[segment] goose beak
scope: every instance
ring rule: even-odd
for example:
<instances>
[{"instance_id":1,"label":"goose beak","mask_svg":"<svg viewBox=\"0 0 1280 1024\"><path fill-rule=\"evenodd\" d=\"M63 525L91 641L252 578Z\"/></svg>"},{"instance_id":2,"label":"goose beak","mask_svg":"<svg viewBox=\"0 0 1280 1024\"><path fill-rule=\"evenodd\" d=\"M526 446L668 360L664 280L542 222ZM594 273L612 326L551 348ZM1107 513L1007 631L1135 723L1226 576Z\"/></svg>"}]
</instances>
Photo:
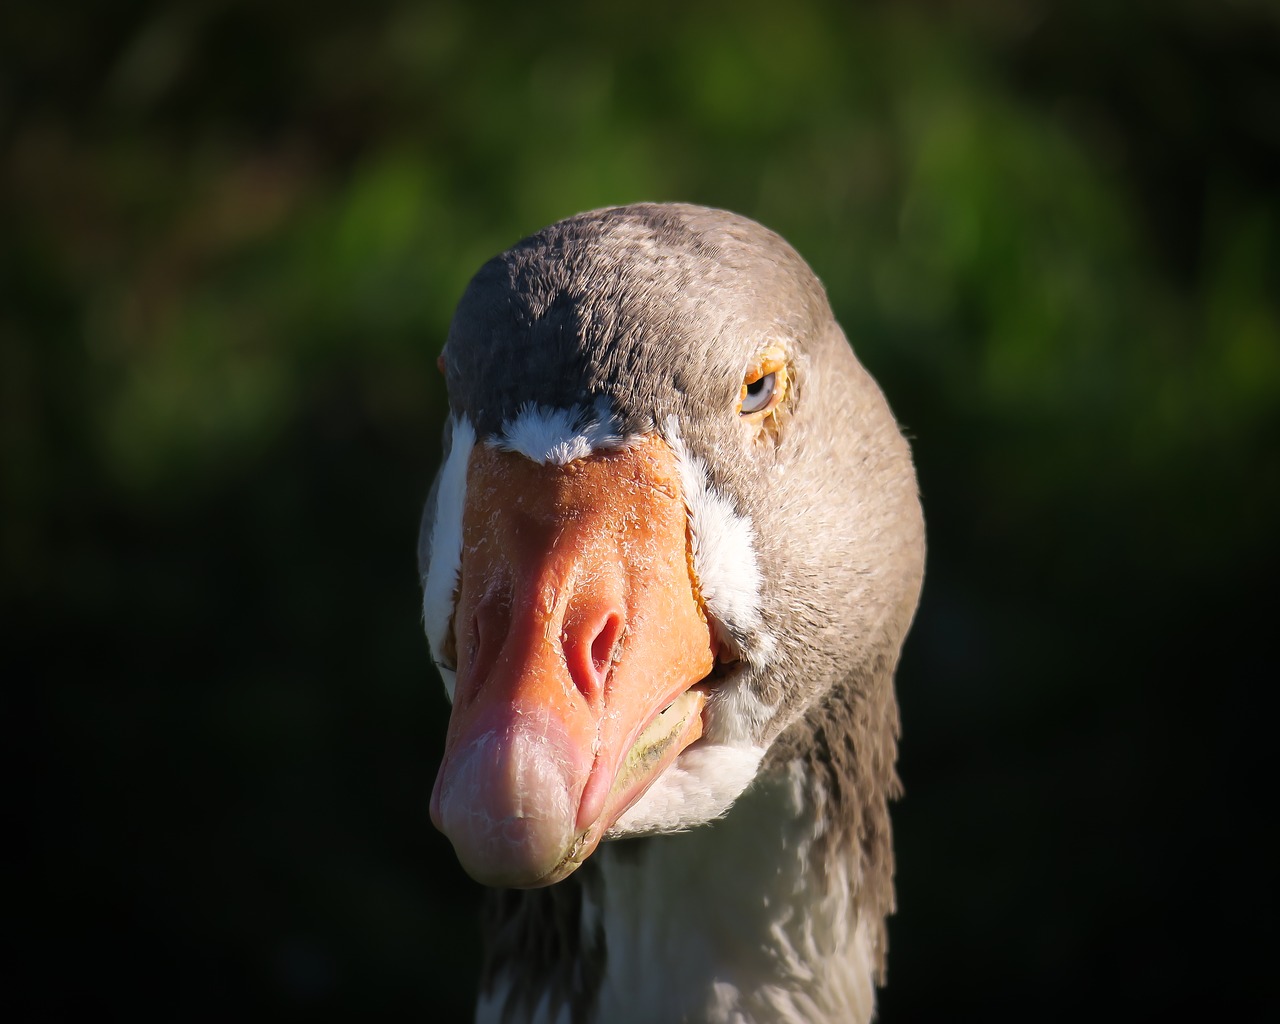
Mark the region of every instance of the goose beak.
<instances>
[{"instance_id":1,"label":"goose beak","mask_svg":"<svg viewBox=\"0 0 1280 1024\"><path fill-rule=\"evenodd\" d=\"M715 665L716 645L701 606L691 565L686 512L675 456L664 440L649 436L625 450L595 453L562 466L538 464L518 454L478 445L469 465L459 590L454 622L458 677L444 755L431 800L432 821L449 837L464 868L479 882L504 888L548 885L568 875L590 855L613 823L702 732L703 681Z\"/></svg>"}]
</instances>

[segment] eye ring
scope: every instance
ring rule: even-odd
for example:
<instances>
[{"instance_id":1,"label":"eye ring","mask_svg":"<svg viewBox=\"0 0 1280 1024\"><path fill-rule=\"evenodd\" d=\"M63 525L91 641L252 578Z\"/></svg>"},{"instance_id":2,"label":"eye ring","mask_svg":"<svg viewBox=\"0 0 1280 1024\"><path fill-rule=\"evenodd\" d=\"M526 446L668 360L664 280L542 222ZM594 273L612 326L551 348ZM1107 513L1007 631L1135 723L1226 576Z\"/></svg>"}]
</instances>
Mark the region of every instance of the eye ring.
<instances>
[{"instance_id":1,"label":"eye ring","mask_svg":"<svg viewBox=\"0 0 1280 1024\"><path fill-rule=\"evenodd\" d=\"M737 411L740 418L748 422L764 425L772 418L774 410L786 399L789 382L789 369L787 353L780 345L775 344L768 347L755 356L745 369L737 400Z\"/></svg>"},{"instance_id":2,"label":"eye ring","mask_svg":"<svg viewBox=\"0 0 1280 1024\"><path fill-rule=\"evenodd\" d=\"M744 384L739 411L741 416L746 416L767 410L772 402L776 391L778 374L774 371L764 374L755 380Z\"/></svg>"}]
</instances>

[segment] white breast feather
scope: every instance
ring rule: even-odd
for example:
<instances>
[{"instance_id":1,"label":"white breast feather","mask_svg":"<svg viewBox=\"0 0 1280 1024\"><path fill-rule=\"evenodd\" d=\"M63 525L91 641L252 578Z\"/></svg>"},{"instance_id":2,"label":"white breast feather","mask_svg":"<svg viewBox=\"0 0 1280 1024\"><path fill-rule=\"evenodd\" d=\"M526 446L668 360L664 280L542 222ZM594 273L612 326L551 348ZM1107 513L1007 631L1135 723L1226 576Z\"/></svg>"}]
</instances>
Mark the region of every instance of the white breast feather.
<instances>
[{"instance_id":1,"label":"white breast feather","mask_svg":"<svg viewBox=\"0 0 1280 1024\"><path fill-rule=\"evenodd\" d=\"M605 844L596 854L604 874L601 906L584 907L583 918L603 921L608 952L596 1020L615 1024L689 1019L714 1024L850 1024L869 1021L874 1009L874 957L867 922L857 920L850 896L852 865L841 861L813 871L812 848L822 829L813 816L825 796L796 762L785 776L764 780L741 799L734 813L712 828L649 841L640 857Z\"/></svg>"}]
</instances>

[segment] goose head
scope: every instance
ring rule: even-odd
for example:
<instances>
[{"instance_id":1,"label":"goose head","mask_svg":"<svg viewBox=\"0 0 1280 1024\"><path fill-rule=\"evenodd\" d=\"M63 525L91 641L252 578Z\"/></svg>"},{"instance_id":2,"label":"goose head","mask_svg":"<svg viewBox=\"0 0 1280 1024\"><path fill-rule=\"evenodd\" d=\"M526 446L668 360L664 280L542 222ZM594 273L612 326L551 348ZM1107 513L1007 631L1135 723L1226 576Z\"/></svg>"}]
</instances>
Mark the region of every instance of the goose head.
<instances>
[{"instance_id":1,"label":"goose head","mask_svg":"<svg viewBox=\"0 0 1280 1024\"><path fill-rule=\"evenodd\" d=\"M461 298L440 361L450 395L444 461L425 508L419 548L426 633L453 707L430 811L468 873L489 886L545 886L567 877L606 839L684 830L722 817L756 776L772 748L841 708L853 691L892 705L892 672L919 595L924 531L909 450L878 387L856 359L813 272L783 239L743 216L687 205L635 205L582 214L548 227L482 266ZM858 756L893 759L890 745Z\"/></svg>"}]
</instances>

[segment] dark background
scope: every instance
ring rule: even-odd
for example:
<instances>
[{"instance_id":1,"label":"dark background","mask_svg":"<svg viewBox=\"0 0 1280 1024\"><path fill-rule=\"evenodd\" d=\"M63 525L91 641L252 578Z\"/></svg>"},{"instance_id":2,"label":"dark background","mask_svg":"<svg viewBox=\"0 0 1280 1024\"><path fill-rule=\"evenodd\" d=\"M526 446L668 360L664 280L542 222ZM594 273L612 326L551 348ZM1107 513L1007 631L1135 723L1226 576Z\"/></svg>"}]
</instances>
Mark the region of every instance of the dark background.
<instances>
[{"instance_id":1,"label":"dark background","mask_svg":"<svg viewBox=\"0 0 1280 1024\"><path fill-rule=\"evenodd\" d=\"M0 540L8 803L5 994L25 1019L466 1017L476 981L478 894L426 817L447 708L421 636L414 550L419 510L436 462L443 399L434 361L463 285L482 261L526 233L580 209L642 199L683 199L740 210L788 236L824 280L845 329L913 438L932 544L924 600L899 673L906 797L895 810L900 892L882 1021L1257 1018L1275 987L1271 764L1280 433L1280 13L1272 2L674 3L273 2L198 0L74 5L13 0L0 8Z\"/></svg>"}]
</instances>

